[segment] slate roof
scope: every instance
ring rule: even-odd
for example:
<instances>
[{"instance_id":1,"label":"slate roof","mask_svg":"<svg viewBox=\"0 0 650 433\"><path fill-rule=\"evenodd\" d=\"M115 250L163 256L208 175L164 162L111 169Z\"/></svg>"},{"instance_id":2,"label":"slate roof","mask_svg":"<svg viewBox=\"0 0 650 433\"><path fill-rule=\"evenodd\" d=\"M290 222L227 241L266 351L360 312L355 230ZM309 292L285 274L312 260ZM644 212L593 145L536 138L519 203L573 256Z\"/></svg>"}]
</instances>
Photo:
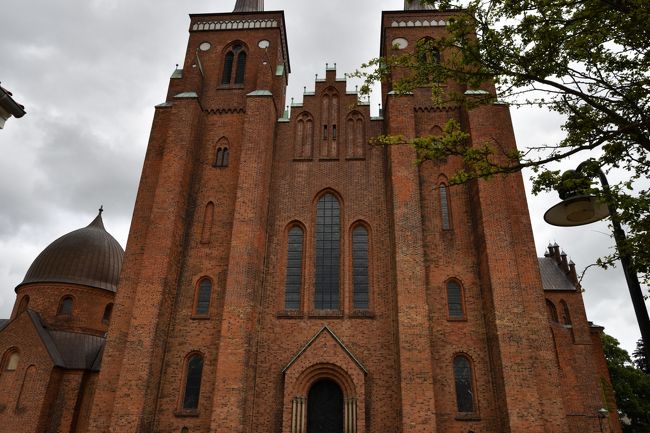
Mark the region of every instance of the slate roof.
<instances>
[{"instance_id":1,"label":"slate roof","mask_svg":"<svg viewBox=\"0 0 650 433\"><path fill-rule=\"evenodd\" d=\"M105 337L88 334L48 329L44 326L38 314L31 310L26 310L30 316L42 341L55 365L64 369L79 370L99 371L105 343Z\"/></svg>"},{"instance_id":2,"label":"slate roof","mask_svg":"<svg viewBox=\"0 0 650 433\"><path fill-rule=\"evenodd\" d=\"M557 264L554 258L550 257L544 257L542 258L538 258L539 266L544 290L555 291L575 291L576 288L559 266Z\"/></svg>"},{"instance_id":3,"label":"slate roof","mask_svg":"<svg viewBox=\"0 0 650 433\"><path fill-rule=\"evenodd\" d=\"M9 319L0 319L0 330L4 328L9 321Z\"/></svg>"}]
</instances>

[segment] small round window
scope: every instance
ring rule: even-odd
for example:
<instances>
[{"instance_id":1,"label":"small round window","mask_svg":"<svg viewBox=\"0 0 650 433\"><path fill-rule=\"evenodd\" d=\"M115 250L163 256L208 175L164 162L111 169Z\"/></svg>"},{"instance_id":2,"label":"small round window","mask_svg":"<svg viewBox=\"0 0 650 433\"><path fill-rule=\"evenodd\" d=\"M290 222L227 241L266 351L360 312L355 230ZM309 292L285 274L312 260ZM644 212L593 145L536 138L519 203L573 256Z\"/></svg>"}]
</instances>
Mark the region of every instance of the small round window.
<instances>
[{"instance_id":1,"label":"small round window","mask_svg":"<svg viewBox=\"0 0 650 433\"><path fill-rule=\"evenodd\" d=\"M394 38L391 43L393 47L393 48L401 50L406 48L408 45L408 41L404 38Z\"/></svg>"}]
</instances>

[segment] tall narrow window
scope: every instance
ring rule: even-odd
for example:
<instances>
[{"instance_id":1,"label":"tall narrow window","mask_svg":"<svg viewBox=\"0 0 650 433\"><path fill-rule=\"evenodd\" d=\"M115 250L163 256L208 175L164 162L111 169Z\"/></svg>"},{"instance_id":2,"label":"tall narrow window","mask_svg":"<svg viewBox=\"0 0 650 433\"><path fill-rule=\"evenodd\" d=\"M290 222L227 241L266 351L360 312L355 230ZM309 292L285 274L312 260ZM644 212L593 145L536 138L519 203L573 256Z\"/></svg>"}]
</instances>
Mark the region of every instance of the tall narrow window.
<instances>
[{"instance_id":1,"label":"tall narrow window","mask_svg":"<svg viewBox=\"0 0 650 433\"><path fill-rule=\"evenodd\" d=\"M569 308L567 303L563 300L562 301L561 299L560 304L562 311L562 323L565 325L571 325L572 323Z\"/></svg>"},{"instance_id":2,"label":"tall narrow window","mask_svg":"<svg viewBox=\"0 0 650 433\"><path fill-rule=\"evenodd\" d=\"M247 55L245 51L240 51L237 58L237 67L235 80L235 84L242 84L244 83Z\"/></svg>"},{"instance_id":3,"label":"tall narrow window","mask_svg":"<svg viewBox=\"0 0 650 433\"><path fill-rule=\"evenodd\" d=\"M454 357L453 366L455 383L457 406L457 411L463 413L471 413L475 412L475 404L472 377L472 371L470 361L463 355Z\"/></svg>"},{"instance_id":4,"label":"tall narrow window","mask_svg":"<svg viewBox=\"0 0 650 433\"><path fill-rule=\"evenodd\" d=\"M224 66L222 78L222 84L227 85L231 83L232 75L232 71L234 60L234 54L231 50L224 56Z\"/></svg>"},{"instance_id":5,"label":"tall narrow window","mask_svg":"<svg viewBox=\"0 0 650 433\"><path fill-rule=\"evenodd\" d=\"M14 371L17 369L20 359L20 355L16 349L10 349L5 355L3 361L4 365L2 369L5 371Z\"/></svg>"},{"instance_id":6,"label":"tall narrow window","mask_svg":"<svg viewBox=\"0 0 650 433\"><path fill-rule=\"evenodd\" d=\"M59 306L58 315L67 316L71 315L72 314L73 304L73 298L69 296L67 296L63 298L62 299Z\"/></svg>"},{"instance_id":7,"label":"tall narrow window","mask_svg":"<svg viewBox=\"0 0 650 433\"><path fill-rule=\"evenodd\" d=\"M104 313L102 318L102 322L105 324L109 324L112 315L113 307L113 303L108 303L105 307Z\"/></svg>"},{"instance_id":8,"label":"tall narrow window","mask_svg":"<svg viewBox=\"0 0 650 433\"><path fill-rule=\"evenodd\" d=\"M546 298L546 302L547 312L550 320L554 322L559 322L558 317L557 310L553 302Z\"/></svg>"},{"instance_id":9,"label":"tall narrow window","mask_svg":"<svg viewBox=\"0 0 650 433\"><path fill-rule=\"evenodd\" d=\"M36 369L35 365L30 365L26 370L24 375L22 384L19 393L16 406L19 410L23 411L27 409L29 405L33 404L34 400L34 387L35 383Z\"/></svg>"},{"instance_id":10,"label":"tall narrow window","mask_svg":"<svg viewBox=\"0 0 650 433\"><path fill-rule=\"evenodd\" d=\"M229 85L234 84L239 85L244 83L247 55L242 44L234 44L226 53L224 56L223 72L222 77L222 85ZM235 67L234 82L233 81L233 67Z\"/></svg>"},{"instance_id":11,"label":"tall narrow window","mask_svg":"<svg viewBox=\"0 0 650 433\"><path fill-rule=\"evenodd\" d=\"M449 205L448 190L446 184L440 184L439 186L441 213L442 226L443 230L450 230L451 226L450 225L450 218Z\"/></svg>"},{"instance_id":12,"label":"tall narrow window","mask_svg":"<svg viewBox=\"0 0 650 433\"><path fill-rule=\"evenodd\" d=\"M360 158L364 157L365 138L364 127L364 117L357 111L353 111L348 116L346 120L346 130L345 132L346 138L347 158Z\"/></svg>"},{"instance_id":13,"label":"tall narrow window","mask_svg":"<svg viewBox=\"0 0 650 433\"><path fill-rule=\"evenodd\" d=\"M449 281L447 284L447 291L448 313L450 319L461 319L465 316L464 312L462 294L462 289L459 283L455 281Z\"/></svg>"},{"instance_id":14,"label":"tall narrow window","mask_svg":"<svg viewBox=\"0 0 650 433\"><path fill-rule=\"evenodd\" d=\"M209 311L211 298L212 284L209 278L204 278L200 280L196 293L195 309L194 313L198 316L205 316L209 315Z\"/></svg>"},{"instance_id":15,"label":"tall narrow window","mask_svg":"<svg viewBox=\"0 0 650 433\"><path fill-rule=\"evenodd\" d=\"M302 228L295 226L290 229L288 236L286 275L285 280L285 310L298 310L300 307L300 303L302 280L302 268L303 246L304 235Z\"/></svg>"},{"instance_id":16,"label":"tall narrow window","mask_svg":"<svg viewBox=\"0 0 650 433\"><path fill-rule=\"evenodd\" d=\"M335 88L331 87L325 90L321 96L321 120L323 127L323 133L322 142L320 150L320 156L323 158L336 158L338 154L336 140L337 136L336 125L338 124L339 110L339 100L337 91Z\"/></svg>"},{"instance_id":17,"label":"tall narrow window","mask_svg":"<svg viewBox=\"0 0 650 433\"><path fill-rule=\"evenodd\" d=\"M200 394L202 374L203 364L203 357L199 354L194 354L187 360L185 387L183 401L183 409L193 411L198 409L199 398Z\"/></svg>"},{"instance_id":18,"label":"tall narrow window","mask_svg":"<svg viewBox=\"0 0 650 433\"><path fill-rule=\"evenodd\" d=\"M352 236L353 284L353 308L358 309L365 309L369 308L369 237L367 229L362 226L357 226L353 231Z\"/></svg>"},{"instance_id":19,"label":"tall narrow window","mask_svg":"<svg viewBox=\"0 0 650 433\"><path fill-rule=\"evenodd\" d=\"M201 236L201 243L205 244L210 243L212 232L213 223L214 217L214 204L211 200L206 206L204 212L203 222Z\"/></svg>"},{"instance_id":20,"label":"tall narrow window","mask_svg":"<svg viewBox=\"0 0 650 433\"><path fill-rule=\"evenodd\" d=\"M317 207L316 236L316 269L315 302L315 309L339 309L340 262L340 209L339 202L333 194L326 194L319 201Z\"/></svg>"},{"instance_id":21,"label":"tall narrow window","mask_svg":"<svg viewBox=\"0 0 650 433\"><path fill-rule=\"evenodd\" d=\"M227 167L229 163L229 151L228 147L218 147L217 150L216 155L216 159L214 165L216 167Z\"/></svg>"},{"instance_id":22,"label":"tall narrow window","mask_svg":"<svg viewBox=\"0 0 650 433\"><path fill-rule=\"evenodd\" d=\"M313 138L313 120L311 114L304 112L297 116L295 146L295 158L312 158Z\"/></svg>"}]
</instances>

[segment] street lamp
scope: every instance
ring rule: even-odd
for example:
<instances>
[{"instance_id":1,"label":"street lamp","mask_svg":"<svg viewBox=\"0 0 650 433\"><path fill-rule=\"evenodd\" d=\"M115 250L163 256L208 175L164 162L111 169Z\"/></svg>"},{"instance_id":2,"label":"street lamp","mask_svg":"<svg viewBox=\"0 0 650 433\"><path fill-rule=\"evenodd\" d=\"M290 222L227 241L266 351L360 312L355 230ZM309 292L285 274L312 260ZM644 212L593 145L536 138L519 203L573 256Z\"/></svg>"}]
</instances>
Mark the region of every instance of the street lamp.
<instances>
[{"instance_id":1,"label":"street lamp","mask_svg":"<svg viewBox=\"0 0 650 433\"><path fill-rule=\"evenodd\" d=\"M600 428L600 432L603 433L603 422L607 416L608 416L609 412L608 410L604 408L601 408L597 411L598 415L599 422Z\"/></svg>"},{"instance_id":2,"label":"street lamp","mask_svg":"<svg viewBox=\"0 0 650 433\"><path fill-rule=\"evenodd\" d=\"M614 205L602 203L597 197L583 194L592 181L581 172L585 165L592 162L582 162L575 171L570 169L562 175L563 184L557 189L562 201L551 208L544 214L544 220L549 224L563 227L585 225L603 219L610 216L612 222L614 238L632 301L644 344L646 360L650 361L650 322L643 295L632 258L624 246L626 236L621 226L617 210ZM598 177L605 193L609 193L609 183L603 171L598 167Z\"/></svg>"}]
</instances>

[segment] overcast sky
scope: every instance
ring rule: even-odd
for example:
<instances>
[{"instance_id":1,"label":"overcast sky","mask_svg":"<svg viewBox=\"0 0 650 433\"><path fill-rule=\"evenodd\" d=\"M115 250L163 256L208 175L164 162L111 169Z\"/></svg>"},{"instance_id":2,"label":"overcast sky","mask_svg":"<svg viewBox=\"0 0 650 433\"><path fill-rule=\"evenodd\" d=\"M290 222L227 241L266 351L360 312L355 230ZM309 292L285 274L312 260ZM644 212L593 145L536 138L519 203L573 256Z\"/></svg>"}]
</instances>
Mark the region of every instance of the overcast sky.
<instances>
[{"instance_id":1,"label":"overcast sky","mask_svg":"<svg viewBox=\"0 0 650 433\"><path fill-rule=\"evenodd\" d=\"M14 287L21 282L32 260L55 238L90 223L102 203L105 207L104 220L107 229L125 247L139 177L155 105L164 102L168 81L176 63L183 63L190 13L230 12L236 0L85 0L81 1L5 0L0 17L0 78L2 85L12 91L16 100L25 105L26 117L8 120L0 135L0 319L9 317L15 298ZM325 63L338 63L338 76L355 69L363 62L379 54L380 11L402 9L403 0L330 0L321 2L302 0L266 0L266 10L285 10L292 71L289 81L289 96L301 101L303 85L313 90L314 74L324 75ZM587 316L621 341L626 350L632 350L639 335L627 288L620 269L603 270L591 268L583 282ZM547 208L559 201L555 195L528 196L538 255L542 255L548 242L557 242L581 269L609 252L612 244L607 223L564 229L547 226L541 218ZM537 109L513 110L513 120L519 147L556 143L561 134L561 119ZM373 100L374 111L379 101Z\"/></svg>"}]
</instances>

